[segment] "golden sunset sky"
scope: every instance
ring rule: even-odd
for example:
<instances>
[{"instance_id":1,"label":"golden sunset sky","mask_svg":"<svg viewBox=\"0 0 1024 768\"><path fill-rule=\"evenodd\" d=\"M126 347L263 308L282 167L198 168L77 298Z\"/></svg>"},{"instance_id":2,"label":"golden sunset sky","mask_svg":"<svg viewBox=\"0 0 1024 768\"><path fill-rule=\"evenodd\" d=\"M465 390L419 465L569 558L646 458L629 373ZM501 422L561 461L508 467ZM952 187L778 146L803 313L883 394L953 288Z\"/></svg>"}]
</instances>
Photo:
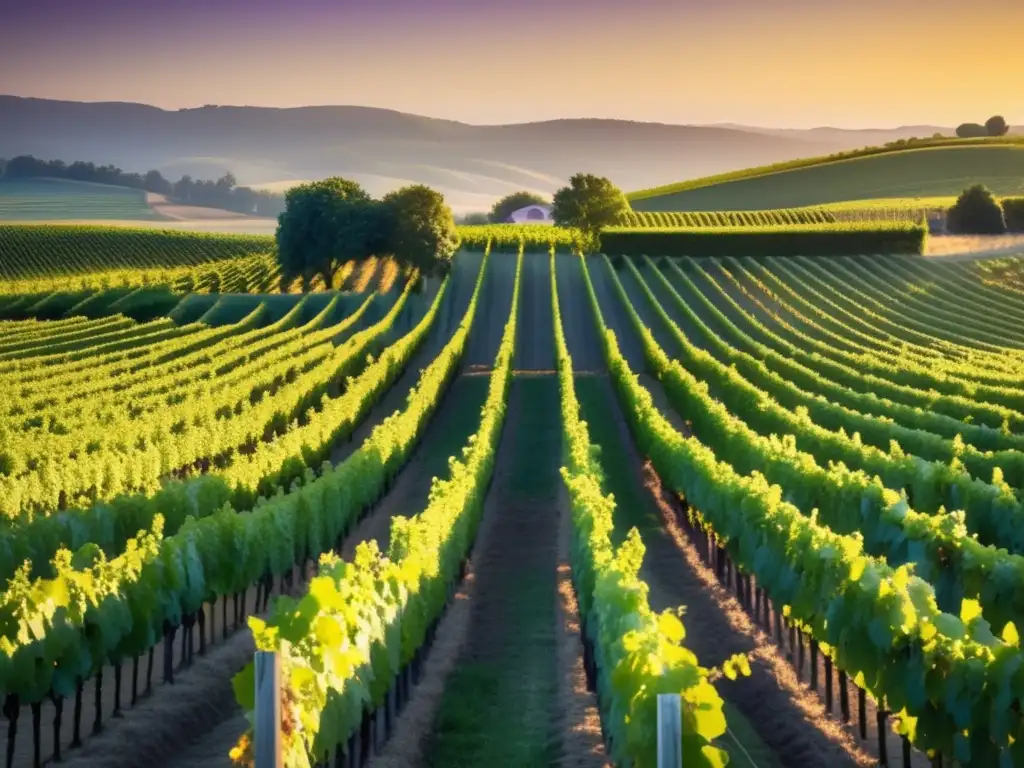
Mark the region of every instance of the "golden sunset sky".
<instances>
[{"instance_id":1,"label":"golden sunset sky","mask_svg":"<svg viewBox=\"0 0 1024 768\"><path fill-rule=\"evenodd\" d=\"M678 123L732 122L775 127L886 127L911 124L955 125L1001 113L1012 123L1024 124L1024 48L1024 0L993 0L977 4L959 0L863 0L856 2L797 0L631 0L525 0L497 3L462 0L298 0L289 4L264 0L79 0L34 0L10 6L0 27L0 93L85 101L138 101L171 109L216 104L279 106L360 104L484 124L571 117L606 117Z\"/></svg>"}]
</instances>

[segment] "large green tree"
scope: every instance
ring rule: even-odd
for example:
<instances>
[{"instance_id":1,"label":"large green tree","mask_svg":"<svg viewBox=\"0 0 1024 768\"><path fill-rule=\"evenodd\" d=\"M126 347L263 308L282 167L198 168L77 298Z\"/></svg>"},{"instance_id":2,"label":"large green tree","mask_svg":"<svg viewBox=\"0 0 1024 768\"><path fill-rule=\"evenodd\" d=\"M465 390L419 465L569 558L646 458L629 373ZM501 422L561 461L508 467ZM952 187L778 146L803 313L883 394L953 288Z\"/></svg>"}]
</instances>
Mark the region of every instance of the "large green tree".
<instances>
[{"instance_id":1,"label":"large green tree","mask_svg":"<svg viewBox=\"0 0 1024 768\"><path fill-rule=\"evenodd\" d=\"M488 218L491 223L504 223L512 213L527 206L548 204L550 202L540 195L527 191L518 191L505 196L496 202L492 208Z\"/></svg>"},{"instance_id":2,"label":"large green tree","mask_svg":"<svg viewBox=\"0 0 1024 768\"><path fill-rule=\"evenodd\" d=\"M588 245L596 244L600 231L606 227L618 224L631 209L623 192L612 183L609 179L589 174L576 174L570 178L569 185L557 191L554 197L552 216L556 225L577 228L583 233Z\"/></svg>"},{"instance_id":3,"label":"large green tree","mask_svg":"<svg viewBox=\"0 0 1024 768\"><path fill-rule=\"evenodd\" d=\"M1007 230L1002 208L990 190L983 185L975 185L964 190L955 204L948 212L946 222L948 231L955 234L972 234L987 235L1002 234Z\"/></svg>"},{"instance_id":4,"label":"large green tree","mask_svg":"<svg viewBox=\"0 0 1024 768\"><path fill-rule=\"evenodd\" d=\"M963 123L956 129L956 133L959 138L983 138L989 135L985 126L977 123Z\"/></svg>"},{"instance_id":5,"label":"large green tree","mask_svg":"<svg viewBox=\"0 0 1024 768\"><path fill-rule=\"evenodd\" d=\"M1004 118L998 115L992 117L986 121L985 128L988 136L997 137L1006 135L1009 130L1009 126Z\"/></svg>"},{"instance_id":6,"label":"large green tree","mask_svg":"<svg viewBox=\"0 0 1024 768\"><path fill-rule=\"evenodd\" d=\"M418 268L423 275L444 273L449 268L451 260L458 247L458 236L452 212L445 202L443 195L425 185L410 185L387 194L382 200L383 214L379 232L383 238L387 252L391 253L401 263Z\"/></svg>"},{"instance_id":7,"label":"large green tree","mask_svg":"<svg viewBox=\"0 0 1024 768\"><path fill-rule=\"evenodd\" d=\"M365 260L379 248L380 226L375 201L355 182L337 176L323 180L299 185L288 190L285 196L286 210L279 216L277 232L278 255L284 283L301 277L306 288L318 274L328 287L332 286L334 276L339 267L346 262Z\"/></svg>"}]
</instances>

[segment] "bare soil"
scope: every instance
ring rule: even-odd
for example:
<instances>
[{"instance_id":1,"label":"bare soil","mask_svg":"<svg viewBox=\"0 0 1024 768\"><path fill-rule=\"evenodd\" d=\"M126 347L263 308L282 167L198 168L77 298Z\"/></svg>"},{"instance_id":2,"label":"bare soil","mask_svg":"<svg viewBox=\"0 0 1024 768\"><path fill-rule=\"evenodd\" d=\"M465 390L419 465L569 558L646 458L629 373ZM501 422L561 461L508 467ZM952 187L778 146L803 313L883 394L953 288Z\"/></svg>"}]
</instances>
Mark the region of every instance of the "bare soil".
<instances>
[{"instance_id":1,"label":"bare soil","mask_svg":"<svg viewBox=\"0 0 1024 768\"><path fill-rule=\"evenodd\" d=\"M1024 252L1024 234L1016 233L1003 235L978 235L974 236L954 235L929 236L925 253L926 257L947 260L968 260L1017 254Z\"/></svg>"},{"instance_id":2,"label":"bare soil","mask_svg":"<svg viewBox=\"0 0 1024 768\"><path fill-rule=\"evenodd\" d=\"M214 221L259 219L260 218L222 209L199 206L193 206L175 203L168 200L166 196L154 193L146 193L147 204L158 214L172 220L183 221Z\"/></svg>"},{"instance_id":3,"label":"bare soil","mask_svg":"<svg viewBox=\"0 0 1024 768\"><path fill-rule=\"evenodd\" d=\"M115 726L86 742L82 749L74 751L64 763L71 768L137 768L141 766L176 766L194 768L228 768L232 764L227 754L249 725L235 701L230 679L252 660L255 649L251 633L247 629L238 632L214 651L199 659L175 681L174 690L162 690L127 712ZM207 733L211 723L220 724Z\"/></svg>"},{"instance_id":4,"label":"bare soil","mask_svg":"<svg viewBox=\"0 0 1024 768\"><path fill-rule=\"evenodd\" d=\"M559 530L562 520L557 463L562 438L557 418L558 386L555 376L516 376L511 389L504 437L497 456L493 483L487 500L488 536L479 542L474 555L475 579L468 640L448 684L425 753L426 765L449 765L457 753L460 765L602 765L602 759L594 754L593 723L571 689L573 670L583 645L566 641L564 618L556 608L559 598ZM576 735L581 724L591 732Z\"/></svg>"},{"instance_id":5,"label":"bare soil","mask_svg":"<svg viewBox=\"0 0 1024 768\"><path fill-rule=\"evenodd\" d=\"M487 596L480 594L481 578L491 566L493 560L487 556L504 545L502 526L507 530L501 490L508 481L510 469L509 442L520 413L518 403L510 403L498 452L491 489L486 498L483 516L465 578L457 591L455 600L440 623L423 679L414 691L410 703L400 716L395 735L372 764L372 768L403 768L424 765L426 748L445 695L445 687L474 637L473 631L481 620L480 603ZM585 767L605 765L596 705L586 686L582 662L578 620L568 572L568 517L563 494L558 541L558 588L561 599L556 614L556 635L559 640L558 657L560 692L559 707L565 726L562 737L563 753L567 758L559 764ZM494 575L484 578L493 582Z\"/></svg>"}]
</instances>

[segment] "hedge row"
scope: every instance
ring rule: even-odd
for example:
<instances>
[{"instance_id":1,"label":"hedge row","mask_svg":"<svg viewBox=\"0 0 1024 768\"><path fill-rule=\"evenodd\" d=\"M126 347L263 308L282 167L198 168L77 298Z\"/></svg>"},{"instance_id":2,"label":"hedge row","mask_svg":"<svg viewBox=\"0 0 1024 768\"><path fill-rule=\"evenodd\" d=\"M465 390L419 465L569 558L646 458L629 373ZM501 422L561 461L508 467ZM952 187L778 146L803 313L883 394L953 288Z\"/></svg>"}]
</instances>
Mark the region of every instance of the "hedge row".
<instances>
[{"instance_id":1,"label":"hedge row","mask_svg":"<svg viewBox=\"0 0 1024 768\"><path fill-rule=\"evenodd\" d=\"M1014 232L1024 232L1024 197L1016 197L1014 198L1004 198L1001 202L1004 213L1004 217L1007 229Z\"/></svg>"},{"instance_id":2,"label":"hedge row","mask_svg":"<svg viewBox=\"0 0 1024 768\"><path fill-rule=\"evenodd\" d=\"M607 255L696 256L792 256L796 255L829 256L875 254L923 254L927 238L927 227L920 224L892 222L861 225L756 228L750 227L724 228L609 228L601 234L601 248Z\"/></svg>"}]
</instances>

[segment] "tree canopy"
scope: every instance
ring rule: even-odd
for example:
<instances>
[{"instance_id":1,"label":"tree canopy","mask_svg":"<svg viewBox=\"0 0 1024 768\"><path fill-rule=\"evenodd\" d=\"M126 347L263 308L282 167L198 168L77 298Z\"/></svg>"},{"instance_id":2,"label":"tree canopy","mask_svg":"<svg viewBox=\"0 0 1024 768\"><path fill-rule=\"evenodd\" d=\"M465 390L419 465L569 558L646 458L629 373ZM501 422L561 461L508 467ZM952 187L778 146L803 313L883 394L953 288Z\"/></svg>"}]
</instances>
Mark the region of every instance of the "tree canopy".
<instances>
[{"instance_id":1,"label":"tree canopy","mask_svg":"<svg viewBox=\"0 0 1024 768\"><path fill-rule=\"evenodd\" d=\"M384 212L381 218L380 245L400 262L416 268L423 274L437 274L446 271L458 246L458 236L451 209L446 205L442 194L424 185L410 185L385 195L381 202Z\"/></svg>"},{"instance_id":2,"label":"tree canopy","mask_svg":"<svg viewBox=\"0 0 1024 768\"><path fill-rule=\"evenodd\" d=\"M374 220L373 200L358 183L337 177L291 187L285 194L286 210L279 216L277 232L278 256L285 282L301 277L306 287L317 276L321 276L327 286L332 286L335 271L345 262L363 260L370 256L379 228Z\"/></svg>"},{"instance_id":3,"label":"tree canopy","mask_svg":"<svg viewBox=\"0 0 1024 768\"><path fill-rule=\"evenodd\" d=\"M578 228L589 242L594 243L602 229L619 223L630 210L629 204L623 192L608 179L589 174L577 174L571 177L569 185L557 191L554 197L552 216L557 226Z\"/></svg>"},{"instance_id":4,"label":"tree canopy","mask_svg":"<svg viewBox=\"0 0 1024 768\"><path fill-rule=\"evenodd\" d=\"M458 236L452 213L441 194L423 185L411 185L388 194L381 200L374 200L358 183L338 177L292 187L286 194L286 211L280 215L277 232L278 254L284 283L301 278L306 289L317 275L331 288L338 268L350 261L360 262L372 256L391 255L401 264L415 268L425 275L445 272L458 246Z\"/></svg>"},{"instance_id":5,"label":"tree canopy","mask_svg":"<svg viewBox=\"0 0 1024 768\"><path fill-rule=\"evenodd\" d=\"M966 123L959 125L956 132L958 137L963 138L972 138L995 137L1003 136L1007 134L1009 130L1009 126L1003 117L998 115L990 118L983 124L973 123Z\"/></svg>"},{"instance_id":6,"label":"tree canopy","mask_svg":"<svg viewBox=\"0 0 1024 768\"><path fill-rule=\"evenodd\" d=\"M1009 126L1006 121L1002 116L992 116L985 124L987 135L995 137L1006 135L1009 130Z\"/></svg>"},{"instance_id":7,"label":"tree canopy","mask_svg":"<svg viewBox=\"0 0 1024 768\"><path fill-rule=\"evenodd\" d=\"M953 207L947 213L947 228L950 232L958 234L1002 234L1007 230L1002 208L989 189L983 185L975 185L964 190Z\"/></svg>"},{"instance_id":8,"label":"tree canopy","mask_svg":"<svg viewBox=\"0 0 1024 768\"><path fill-rule=\"evenodd\" d=\"M284 208L284 195L237 185L237 179L229 171L217 180L196 180L187 174L174 184L155 169L142 174L126 172L113 165L97 166L92 162L76 161L69 164L59 160L44 161L29 155L14 157L8 163L0 163L0 175L7 179L40 178L56 178L96 183L142 190L167 196L173 200L191 205L220 208L246 214L265 216L277 216Z\"/></svg>"},{"instance_id":9,"label":"tree canopy","mask_svg":"<svg viewBox=\"0 0 1024 768\"><path fill-rule=\"evenodd\" d=\"M963 123L956 129L956 133L959 138L981 138L989 135L984 125L973 123Z\"/></svg>"},{"instance_id":10,"label":"tree canopy","mask_svg":"<svg viewBox=\"0 0 1024 768\"><path fill-rule=\"evenodd\" d=\"M488 217L491 223L504 223L513 212L522 208L532 205L541 205L548 204L548 200L538 194L527 191L517 191L502 198L494 204Z\"/></svg>"}]
</instances>

